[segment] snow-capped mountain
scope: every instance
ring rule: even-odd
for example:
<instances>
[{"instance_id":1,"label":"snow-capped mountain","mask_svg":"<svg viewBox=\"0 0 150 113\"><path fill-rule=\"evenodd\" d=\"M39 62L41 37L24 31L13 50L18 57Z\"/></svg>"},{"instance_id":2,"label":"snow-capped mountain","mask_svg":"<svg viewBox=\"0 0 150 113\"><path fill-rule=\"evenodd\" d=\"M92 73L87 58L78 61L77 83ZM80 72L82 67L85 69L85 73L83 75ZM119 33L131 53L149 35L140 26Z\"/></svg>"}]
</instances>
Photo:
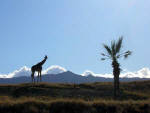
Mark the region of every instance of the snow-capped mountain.
<instances>
[{"instance_id":1,"label":"snow-capped mountain","mask_svg":"<svg viewBox=\"0 0 150 113\"><path fill-rule=\"evenodd\" d=\"M56 66L51 66L48 68L42 71L42 81L44 82L61 83L77 83L94 82L109 82L113 81L113 75L111 74L96 74L93 72L88 70L86 71L82 74L76 74L70 71L68 71L64 68L60 66L54 65ZM31 77L30 79L31 72L30 68L29 68L25 66L19 69L14 71L14 72L7 74L0 74L0 83L5 83L9 84L14 83L24 83L31 82ZM135 72L125 72L120 75L120 81L127 81L144 80L150 80L150 69L148 68L144 68L140 70Z\"/></svg>"}]
</instances>

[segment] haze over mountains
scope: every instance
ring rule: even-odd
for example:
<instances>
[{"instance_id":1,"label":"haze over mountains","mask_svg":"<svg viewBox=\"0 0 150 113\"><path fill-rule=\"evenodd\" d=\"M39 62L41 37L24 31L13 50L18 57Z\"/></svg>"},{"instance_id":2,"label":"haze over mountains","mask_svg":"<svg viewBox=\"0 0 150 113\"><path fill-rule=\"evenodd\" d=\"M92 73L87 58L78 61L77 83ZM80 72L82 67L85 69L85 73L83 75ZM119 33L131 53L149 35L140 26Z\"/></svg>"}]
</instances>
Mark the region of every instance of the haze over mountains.
<instances>
[{"instance_id":1,"label":"haze over mountains","mask_svg":"<svg viewBox=\"0 0 150 113\"><path fill-rule=\"evenodd\" d=\"M86 70L83 74L76 74L70 71L68 71L64 68L60 66L55 65L50 67L45 70L43 70L42 75L43 73L42 80L43 82L62 83L77 83L94 82L108 82L113 81L113 75L111 74L95 74L94 72ZM25 66L19 69L20 70L15 70L14 72L7 74L0 74L0 83L5 83L9 84L14 83L24 83L31 82L31 78L30 77L31 73L30 68L29 68ZM148 68L144 68L136 72L125 72L120 75L120 81L127 81L144 80L150 80L150 69Z\"/></svg>"}]
</instances>

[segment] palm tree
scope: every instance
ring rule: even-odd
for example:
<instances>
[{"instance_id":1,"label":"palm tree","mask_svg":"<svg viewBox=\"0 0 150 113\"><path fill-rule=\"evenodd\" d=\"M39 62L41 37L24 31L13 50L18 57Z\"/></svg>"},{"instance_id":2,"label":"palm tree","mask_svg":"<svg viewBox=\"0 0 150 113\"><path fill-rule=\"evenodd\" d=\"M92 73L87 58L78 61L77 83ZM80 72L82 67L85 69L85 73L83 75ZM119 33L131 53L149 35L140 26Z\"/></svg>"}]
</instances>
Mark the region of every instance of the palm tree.
<instances>
[{"instance_id":1,"label":"palm tree","mask_svg":"<svg viewBox=\"0 0 150 113\"><path fill-rule=\"evenodd\" d=\"M119 76L121 71L120 66L119 62L118 64L118 59L122 57L126 58L125 59L130 55L131 55L132 52L131 51L127 51L122 53L121 52L123 37L120 37L118 41L116 42L117 41L112 41L111 44L111 46L109 46L105 44L103 44L103 47L106 49L107 53L107 54L102 53L100 54L104 57L100 60L104 60L111 59L112 61L113 72L114 78L114 97L116 97L120 95L119 80Z\"/></svg>"}]
</instances>

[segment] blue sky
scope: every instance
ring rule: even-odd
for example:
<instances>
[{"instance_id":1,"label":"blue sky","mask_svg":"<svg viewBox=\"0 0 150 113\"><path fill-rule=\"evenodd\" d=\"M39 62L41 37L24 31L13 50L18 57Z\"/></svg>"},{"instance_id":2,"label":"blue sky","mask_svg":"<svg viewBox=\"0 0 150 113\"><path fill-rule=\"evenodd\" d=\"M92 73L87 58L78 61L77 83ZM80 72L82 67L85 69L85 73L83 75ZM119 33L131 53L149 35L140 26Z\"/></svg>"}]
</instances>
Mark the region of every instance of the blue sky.
<instances>
[{"instance_id":1,"label":"blue sky","mask_svg":"<svg viewBox=\"0 0 150 113\"><path fill-rule=\"evenodd\" d=\"M150 67L150 61L149 63L150 55L149 49L150 47L150 16L149 12L150 8L150 0L102 0L104 1L96 0L0 0L0 52L1 50L0 59L0 73L8 73L13 71L23 66L30 67L38 62L43 59L44 55L47 54L48 55L48 59L44 66L46 68L52 65L59 65L67 69L77 73L81 73L86 70L91 70L96 73L110 73L112 69L109 61L104 62L99 60L101 59L100 53L104 51L102 45L103 43L110 44L111 39L118 39L119 36L124 36L123 50L129 50L133 51L133 55L129 59L125 60L120 60L121 66L122 69L126 69L132 71L138 70L144 67Z\"/></svg>"}]
</instances>

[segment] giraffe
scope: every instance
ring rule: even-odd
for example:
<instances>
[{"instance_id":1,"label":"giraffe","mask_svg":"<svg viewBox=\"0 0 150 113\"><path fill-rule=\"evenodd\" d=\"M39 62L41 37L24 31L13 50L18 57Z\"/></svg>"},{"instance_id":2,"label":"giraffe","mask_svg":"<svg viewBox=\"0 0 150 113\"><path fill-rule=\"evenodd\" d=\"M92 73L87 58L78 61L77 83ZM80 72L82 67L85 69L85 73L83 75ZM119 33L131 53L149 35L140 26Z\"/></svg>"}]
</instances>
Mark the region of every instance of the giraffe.
<instances>
[{"instance_id":1,"label":"giraffe","mask_svg":"<svg viewBox=\"0 0 150 113\"><path fill-rule=\"evenodd\" d=\"M31 73L32 82L36 82L35 81L34 75L37 70L38 74L37 83L39 81L39 77L41 82L41 77L42 65L44 64L48 57L46 56L48 55L45 55L44 60L43 60L35 65L34 64L31 68L32 74Z\"/></svg>"}]
</instances>

